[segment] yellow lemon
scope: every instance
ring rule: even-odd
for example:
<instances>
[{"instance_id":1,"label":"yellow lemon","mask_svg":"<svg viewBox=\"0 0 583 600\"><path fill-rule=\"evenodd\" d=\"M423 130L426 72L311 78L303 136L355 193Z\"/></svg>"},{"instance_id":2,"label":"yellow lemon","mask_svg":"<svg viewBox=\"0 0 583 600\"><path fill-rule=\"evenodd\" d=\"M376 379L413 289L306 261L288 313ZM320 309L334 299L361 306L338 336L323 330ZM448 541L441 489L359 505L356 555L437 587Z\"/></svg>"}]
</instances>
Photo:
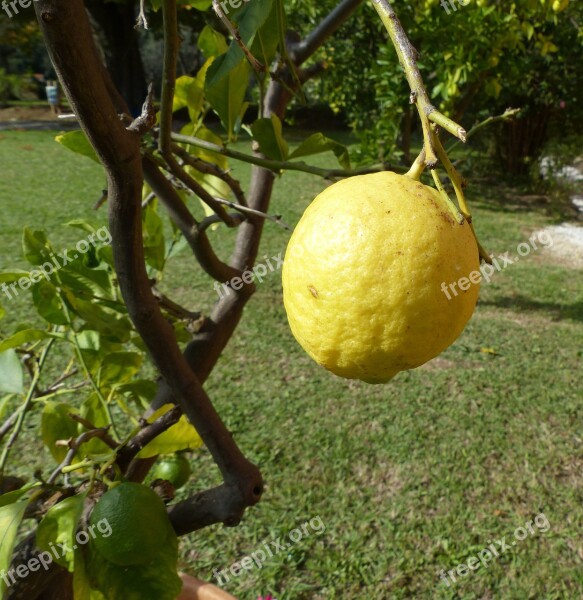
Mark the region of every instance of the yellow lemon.
<instances>
[{"instance_id":1,"label":"yellow lemon","mask_svg":"<svg viewBox=\"0 0 583 600\"><path fill-rule=\"evenodd\" d=\"M478 296L480 275L477 244L468 222L460 224L453 211L436 190L408 177L390 171L348 178L332 185L318 195L304 213L292 235L286 252L282 274L284 303L292 333L300 344L316 362L339 376L374 383L385 383L400 371L417 367L439 354L456 340L474 311Z\"/></svg>"}]
</instances>

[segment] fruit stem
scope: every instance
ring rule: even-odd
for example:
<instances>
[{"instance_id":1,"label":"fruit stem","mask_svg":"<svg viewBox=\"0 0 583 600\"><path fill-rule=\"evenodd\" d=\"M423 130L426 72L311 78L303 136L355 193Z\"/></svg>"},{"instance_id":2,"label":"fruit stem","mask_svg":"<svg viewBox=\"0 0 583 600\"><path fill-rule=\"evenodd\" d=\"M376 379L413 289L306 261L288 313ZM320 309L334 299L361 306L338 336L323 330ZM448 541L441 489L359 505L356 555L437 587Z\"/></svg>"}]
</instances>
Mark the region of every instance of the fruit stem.
<instances>
[{"instance_id":1,"label":"fruit stem","mask_svg":"<svg viewBox=\"0 0 583 600\"><path fill-rule=\"evenodd\" d=\"M465 219L463 215L455 204L450 198L443 186L440 179L436 169L432 169L431 171L436 187L438 191L442 197L446 202L458 224L463 225Z\"/></svg>"},{"instance_id":2,"label":"fruit stem","mask_svg":"<svg viewBox=\"0 0 583 600\"><path fill-rule=\"evenodd\" d=\"M425 161L425 151L423 148L420 153L414 162L409 170L405 175L406 176L414 180L419 181L422 174L426 166Z\"/></svg>"},{"instance_id":3,"label":"fruit stem","mask_svg":"<svg viewBox=\"0 0 583 600\"><path fill-rule=\"evenodd\" d=\"M488 264L492 264L492 260L488 252L481 246L474 229L472 222L472 217L464 195L464 181L453 165L441 143L439 138L436 133L434 136L435 148L440 161L444 166L454 189L460 210L463 215L468 222L478 245L479 255L482 260Z\"/></svg>"}]
</instances>

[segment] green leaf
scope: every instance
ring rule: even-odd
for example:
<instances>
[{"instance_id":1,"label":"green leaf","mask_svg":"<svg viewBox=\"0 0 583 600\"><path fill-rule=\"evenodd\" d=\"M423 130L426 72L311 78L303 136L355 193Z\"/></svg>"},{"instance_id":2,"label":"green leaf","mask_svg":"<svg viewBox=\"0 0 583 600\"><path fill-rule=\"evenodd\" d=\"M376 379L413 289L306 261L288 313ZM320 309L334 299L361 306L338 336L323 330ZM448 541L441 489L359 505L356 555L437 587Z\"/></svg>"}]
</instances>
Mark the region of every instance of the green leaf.
<instances>
[{"instance_id":1,"label":"green leaf","mask_svg":"<svg viewBox=\"0 0 583 600\"><path fill-rule=\"evenodd\" d=\"M141 366L144 358L141 354L129 352L117 352L108 354L104 359L100 369L98 379L100 388L117 384L129 383L135 377Z\"/></svg>"},{"instance_id":2,"label":"green leaf","mask_svg":"<svg viewBox=\"0 0 583 600\"><path fill-rule=\"evenodd\" d=\"M23 246L23 254L27 261L34 265L40 265L46 262L51 262L52 249L50 246L45 232L41 230L33 230L27 227L25 227L23 231L23 238L22 242Z\"/></svg>"},{"instance_id":3,"label":"green leaf","mask_svg":"<svg viewBox=\"0 0 583 600\"><path fill-rule=\"evenodd\" d=\"M80 411L82 416L98 428L110 425L109 416L106 409L96 393L93 393L83 401ZM111 453L111 450L104 442L97 438L94 438L81 446L80 452L83 456L92 455L99 455Z\"/></svg>"},{"instance_id":4,"label":"green leaf","mask_svg":"<svg viewBox=\"0 0 583 600\"><path fill-rule=\"evenodd\" d=\"M77 547L76 538L77 527L83 510L86 494L81 494L64 499L51 508L41 520L36 533L36 546L43 551L51 552L51 544L58 548L68 548L65 553L60 552L59 557L55 558L55 562L73 572L75 552ZM61 547L57 544L65 545Z\"/></svg>"},{"instance_id":5,"label":"green leaf","mask_svg":"<svg viewBox=\"0 0 583 600\"><path fill-rule=\"evenodd\" d=\"M166 431L161 434L140 451L137 458L147 458L163 454L172 454L178 451L189 449L196 449L201 447L203 443L196 429L188 422L187 418L183 415L177 423ZM163 406L147 419L150 423L169 411L173 406L168 404Z\"/></svg>"},{"instance_id":6,"label":"green leaf","mask_svg":"<svg viewBox=\"0 0 583 600\"><path fill-rule=\"evenodd\" d=\"M29 278L29 271L23 271L19 270L17 271L0 271L0 283L9 283L17 281L23 277Z\"/></svg>"},{"instance_id":7,"label":"green leaf","mask_svg":"<svg viewBox=\"0 0 583 600\"><path fill-rule=\"evenodd\" d=\"M72 227L83 230L89 233L95 233L95 228L91 224L86 221L82 219L75 219L66 223L67 226Z\"/></svg>"},{"instance_id":8,"label":"green leaf","mask_svg":"<svg viewBox=\"0 0 583 600\"><path fill-rule=\"evenodd\" d=\"M90 581L87 572L87 567L85 561L85 556L81 549L78 549L75 554L75 567L73 575L73 591L75 600L107 600L99 591L91 589Z\"/></svg>"},{"instance_id":9,"label":"green leaf","mask_svg":"<svg viewBox=\"0 0 583 600\"><path fill-rule=\"evenodd\" d=\"M175 93L173 103L173 112L174 112L184 107L188 107L191 120L193 121L197 120L204 107L204 84L196 78L188 76L181 76L176 81Z\"/></svg>"},{"instance_id":10,"label":"green leaf","mask_svg":"<svg viewBox=\"0 0 583 600\"><path fill-rule=\"evenodd\" d=\"M25 485L21 488L17 490L4 494L0 495L0 508L14 503L21 499L27 492L36 487L38 487L42 484L39 482L34 482Z\"/></svg>"},{"instance_id":11,"label":"green leaf","mask_svg":"<svg viewBox=\"0 0 583 600\"><path fill-rule=\"evenodd\" d=\"M178 551L178 539L168 522L168 534L165 540L160 540L160 548L158 556L152 561L142 565L120 566L105 559L90 542L88 546L87 560L85 564L91 587L97 589L109 600L174 600L179 595L182 588L182 582L177 573Z\"/></svg>"},{"instance_id":12,"label":"green leaf","mask_svg":"<svg viewBox=\"0 0 583 600\"><path fill-rule=\"evenodd\" d=\"M0 343L0 352L3 352L11 348L19 347L29 342L42 340L49 337L58 339L62 339L63 335L35 329L26 329L18 332Z\"/></svg>"},{"instance_id":13,"label":"green leaf","mask_svg":"<svg viewBox=\"0 0 583 600\"><path fill-rule=\"evenodd\" d=\"M197 43L198 47L206 58L216 57L227 52L228 46L224 36L209 25L206 25L203 29L198 38L198 42Z\"/></svg>"},{"instance_id":14,"label":"green leaf","mask_svg":"<svg viewBox=\"0 0 583 600\"><path fill-rule=\"evenodd\" d=\"M241 113L249 80L250 68L246 61L242 61L227 70L226 74L221 77L216 76L224 70L222 66L228 53L215 60L208 70L205 88L207 99L220 118L230 138L240 124Z\"/></svg>"},{"instance_id":15,"label":"green leaf","mask_svg":"<svg viewBox=\"0 0 583 600\"><path fill-rule=\"evenodd\" d=\"M289 153L288 145L283 137L281 121L277 115L273 114L270 119L266 118L262 118L255 121L251 128L253 134L253 138L258 142L262 153L269 158L281 161L285 161Z\"/></svg>"},{"instance_id":16,"label":"green leaf","mask_svg":"<svg viewBox=\"0 0 583 600\"><path fill-rule=\"evenodd\" d=\"M251 46L256 34L261 26L265 23L271 11L273 4L273 0L252 0L246 4L242 4L236 9L230 11L228 5L225 9L225 14L237 25L240 37L248 48ZM213 65L214 71L208 74L207 79L207 99L208 97L208 86L213 87L229 73L243 62L247 64L243 52L238 44L234 40L230 45L228 51L217 59Z\"/></svg>"},{"instance_id":17,"label":"green leaf","mask_svg":"<svg viewBox=\"0 0 583 600\"><path fill-rule=\"evenodd\" d=\"M147 409L155 396L157 391L157 386L155 382L147 380L137 380L130 383L120 385L115 388L116 392L125 396L134 401L137 405L145 410Z\"/></svg>"},{"instance_id":18,"label":"green leaf","mask_svg":"<svg viewBox=\"0 0 583 600\"><path fill-rule=\"evenodd\" d=\"M156 210L155 203L149 203L143 213L143 239L146 262L151 266L159 271L163 270L165 265L166 255L163 221Z\"/></svg>"},{"instance_id":19,"label":"green leaf","mask_svg":"<svg viewBox=\"0 0 583 600\"><path fill-rule=\"evenodd\" d=\"M61 463L64 459L68 451L67 447L55 445L58 440L68 440L72 438L76 438L78 434L78 424L68 415L71 413L78 413L75 407L62 403L47 401L43 410L41 418L41 434L44 445L47 447L56 462Z\"/></svg>"},{"instance_id":20,"label":"green leaf","mask_svg":"<svg viewBox=\"0 0 583 600\"><path fill-rule=\"evenodd\" d=\"M107 271L101 268L95 269L89 268L80 261L76 260L64 266L63 266L59 274L63 286L68 288L73 292L86 296L95 296L99 298L113 299L113 291L110 277Z\"/></svg>"},{"instance_id":21,"label":"green leaf","mask_svg":"<svg viewBox=\"0 0 583 600\"><path fill-rule=\"evenodd\" d=\"M59 325L64 325L68 323L64 310L63 304L55 286L45 280L40 281L32 287L32 296L33 302L39 315L49 323Z\"/></svg>"},{"instance_id":22,"label":"green leaf","mask_svg":"<svg viewBox=\"0 0 583 600\"><path fill-rule=\"evenodd\" d=\"M76 153L89 158L99 164L101 164L94 150L86 136L81 130L78 130L55 136L56 141L68 149Z\"/></svg>"},{"instance_id":23,"label":"green leaf","mask_svg":"<svg viewBox=\"0 0 583 600\"><path fill-rule=\"evenodd\" d=\"M276 55L277 50L280 38L280 33L279 31L280 25L276 3L274 1L272 8L264 24L260 27L250 48L253 55L262 60L263 64L268 65L272 63Z\"/></svg>"},{"instance_id":24,"label":"green leaf","mask_svg":"<svg viewBox=\"0 0 583 600\"><path fill-rule=\"evenodd\" d=\"M66 297L68 302L75 313L85 320L91 329L99 331L100 334L114 337L123 342L129 340L131 329L131 325L127 317L121 317L116 313L105 309L97 303L84 300L74 296L70 291L65 290Z\"/></svg>"},{"instance_id":25,"label":"green leaf","mask_svg":"<svg viewBox=\"0 0 583 600\"><path fill-rule=\"evenodd\" d=\"M351 169L350 160L347 147L342 144L325 136L321 133L316 133L307 138L300 146L289 155L289 160L296 158L308 156L330 151L334 153L341 166L346 169Z\"/></svg>"},{"instance_id":26,"label":"green leaf","mask_svg":"<svg viewBox=\"0 0 583 600\"><path fill-rule=\"evenodd\" d=\"M0 392L20 394L24 393L24 378L22 365L14 349L10 349L0 353Z\"/></svg>"},{"instance_id":27,"label":"green leaf","mask_svg":"<svg viewBox=\"0 0 583 600\"><path fill-rule=\"evenodd\" d=\"M28 503L27 501L20 501L0 507L0 573L9 571L14 547L19 526L24 516L24 513ZM0 578L0 597L5 598L6 584L4 580Z\"/></svg>"}]
</instances>

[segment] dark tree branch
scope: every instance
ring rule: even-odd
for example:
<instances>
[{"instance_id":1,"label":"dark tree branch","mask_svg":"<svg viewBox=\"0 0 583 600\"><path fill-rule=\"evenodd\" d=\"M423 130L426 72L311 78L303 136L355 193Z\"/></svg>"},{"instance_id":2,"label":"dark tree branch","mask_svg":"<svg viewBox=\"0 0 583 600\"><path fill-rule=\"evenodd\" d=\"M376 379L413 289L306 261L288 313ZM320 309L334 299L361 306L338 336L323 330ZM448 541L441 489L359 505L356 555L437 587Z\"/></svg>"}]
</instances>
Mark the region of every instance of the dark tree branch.
<instances>
[{"instance_id":1,"label":"dark tree branch","mask_svg":"<svg viewBox=\"0 0 583 600\"><path fill-rule=\"evenodd\" d=\"M144 176L147 182L168 212L170 217L184 236L192 250L195 257L205 272L217 281L224 282L241 275L241 271L234 268L222 262L215 253L205 232L201 230L198 223L187 208L182 199L172 184L159 169L154 161L146 155L143 159Z\"/></svg>"},{"instance_id":2,"label":"dark tree branch","mask_svg":"<svg viewBox=\"0 0 583 600\"><path fill-rule=\"evenodd\" d=\"M192 155L183 148L177 144L172 144L171 147L173 152L177 155L187 164L202 173L213 175L225 182L233 192L239 204L246 206L247 202L245 195L238 180L234 178L227 172L222 170L221 168L214 164Z\"/></svg>"},{"instance_id":3,"label":"dark tree branch","mask_svg":"<svg viewBox=\"0 0 583 600\"><path fill-rule=\"evenodd\" d=\"M168 166L169 171L188 188L198 196L229 226L236 226L223 206L216 202L212 196L192 177L179 165L172 152L171 141L173 114L173 104L176 76L176 67L180 42L178 31L178 22L176 4L176 0L163 0L164 46L164 57L163 80L160 114L160 129L158 141L160 151Z\"/></svg>"},{"instance_id":4,"label":"dark tree branch","mask_svg":"<svg viewBox=\"0 0 583 600\"><path fill-rule=\"evenodd\" d=\"M124 472L131 462L139 452L158 436L177 423L182 415L182 411L179 406L175 406L152 423L148 424L135 435L118 453L117 464Z\"/></svg>"},{"instance_id":5,"label":"dark tree branch","mask_svg":"<svg viewBox=\"0 0 583 600\"><path fill-rule=\"evenodd\" d=\"M39 0L35 6L51 58L71 104L83 128L106 169L109 195L109 221L116 272L129 314L161 374L171 387L175 399L196 429L215 460L233 497L233 504L241 508L255 504L260 498L263 488L262 478L257 468L244 457L218 415L206 393L181 354L171 327L162 314L152 293L145 266L141 226L142 163L139 136L127 130L118 118L104 78L94 75L101 73L99 60L92 38L82 0Z\"/></svg>"},{"instance_id":6,"label":"dark tree branch","mask_svg":"<svg viewBox=\"0 0 583 600\"><path fill-rule=\"evenodd\" d=\"M290 48L290 55L296 66L299 66L314 54L330 36L334 34L340 26L345 23L364 0L342 0L332 12L315 27L313 31L302 40Z\"/></svg>"}]
</instances>

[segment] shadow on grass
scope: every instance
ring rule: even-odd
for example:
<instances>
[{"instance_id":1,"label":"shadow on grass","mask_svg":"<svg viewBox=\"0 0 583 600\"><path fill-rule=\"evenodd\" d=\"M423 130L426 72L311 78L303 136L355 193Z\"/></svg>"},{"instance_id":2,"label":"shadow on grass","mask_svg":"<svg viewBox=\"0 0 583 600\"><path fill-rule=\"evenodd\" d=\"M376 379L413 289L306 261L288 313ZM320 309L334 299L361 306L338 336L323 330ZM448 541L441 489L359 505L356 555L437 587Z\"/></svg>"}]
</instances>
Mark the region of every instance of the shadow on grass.
<instances>
[{"instance_id":1,"label":"shadow on grass","mask_svg":"<svg viewBox=\"0 0 583 600\"><path fill-rule=\"evenodd\" d=\"M575 302L571 304L562 304L547 302L539 302L520 295L503 297L493 300L481 300L480 305L525 312L543 312L548 314L554 321L567 320L578 321L583 322L583 301Z\"/></svg>"},{"instance_id":2,"label":"shadow on grass","mask_svg":"<svg viewBox=\"0 0 583 600\"><path fill-rule=\"evenodd\" d=\"M543 193L539 193L527 182L514 182L496 181L489 179L480 179L472 182L471 192L467 193L473 205L489 211L515 214L519 214L536 212L547 216L558 222L565 220L578 220L580 214L572 203L571 196L576 192L572 186L556 186L551 190L547 190Z\"/></svg>"}]
</instances>

